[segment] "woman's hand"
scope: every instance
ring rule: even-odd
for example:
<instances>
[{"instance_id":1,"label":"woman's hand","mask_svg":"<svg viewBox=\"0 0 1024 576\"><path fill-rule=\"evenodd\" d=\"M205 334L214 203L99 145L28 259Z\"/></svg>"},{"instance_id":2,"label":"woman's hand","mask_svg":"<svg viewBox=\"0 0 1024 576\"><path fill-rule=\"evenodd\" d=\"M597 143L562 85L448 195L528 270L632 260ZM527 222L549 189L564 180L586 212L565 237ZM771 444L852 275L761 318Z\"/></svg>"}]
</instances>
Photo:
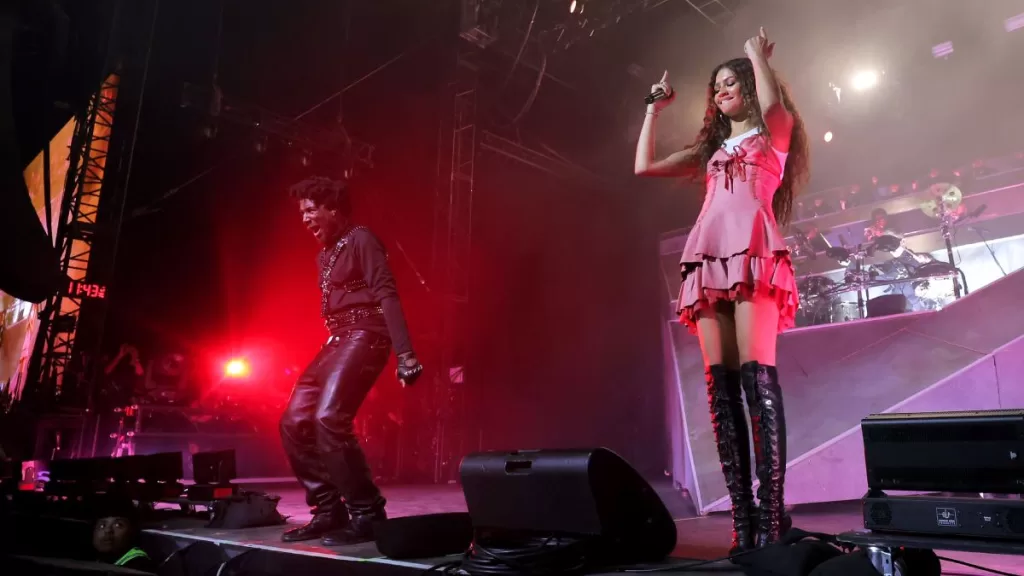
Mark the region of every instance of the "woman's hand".
<instances>
[{"instance_id":1,"label":"woman's hand","mask_svg":"<svg viewBox=\"0 0 1024 576\"><path fill-rule=\"evenodd\" d=\"M760 58L766 60L770 59L774 51L775 43L768 40L765 30L761 27L758 35L747 40L744 45L744 51L747 57L751 59Z\"/></svg>"},{"instance_id":2,"label":"woman's hand","mask_svg":"<svg viewBox=\"0 0 1024 576\"><path fill-rule=\"evenodd\" d=\"M659 111L663 109L673 102L675 97L675 93L672 87L667 81L667 69L663 75L662 79L657 83L652 85L651 90L652 95L655 92L660 91L664 92L665 97L657 100L652 104L654 111Z\"/></svg>"}]
</instances>

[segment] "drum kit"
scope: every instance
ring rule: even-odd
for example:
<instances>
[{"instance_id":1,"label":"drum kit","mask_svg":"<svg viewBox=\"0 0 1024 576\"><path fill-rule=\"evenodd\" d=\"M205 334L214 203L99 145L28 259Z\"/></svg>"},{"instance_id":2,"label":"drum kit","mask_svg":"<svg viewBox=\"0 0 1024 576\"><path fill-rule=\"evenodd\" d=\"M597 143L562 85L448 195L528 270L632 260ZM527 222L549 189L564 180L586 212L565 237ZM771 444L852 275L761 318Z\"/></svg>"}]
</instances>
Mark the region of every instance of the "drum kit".
<instances>
[{"instance_id":1,"label":"drum kit","mask_svg":"<svg viewBox=\"0 0 1024 576\"><path fill-rule=\"evenodd\" d=\"M824 251L825 256L846 268L842 281L838 282L824 275L804 276L798 283L800 302L797 324L801 326L815 325L908 312L909 300L899 287L910 283L920 308L934 310L951 299L960 297L962 272L953 264L951 229L963 215L962 192L951 184L936 184L929 188L929 199L919 206L927 216L940 220L939 230L945 241L949 262L942 262L928 256L921 256L908 249L902 239L891 234L884 233L856 246L831 246ZM884 287L884 294L869 298L871 290ZM855 301L848 297L855 293Z\"/></svg>"}]
</instances>

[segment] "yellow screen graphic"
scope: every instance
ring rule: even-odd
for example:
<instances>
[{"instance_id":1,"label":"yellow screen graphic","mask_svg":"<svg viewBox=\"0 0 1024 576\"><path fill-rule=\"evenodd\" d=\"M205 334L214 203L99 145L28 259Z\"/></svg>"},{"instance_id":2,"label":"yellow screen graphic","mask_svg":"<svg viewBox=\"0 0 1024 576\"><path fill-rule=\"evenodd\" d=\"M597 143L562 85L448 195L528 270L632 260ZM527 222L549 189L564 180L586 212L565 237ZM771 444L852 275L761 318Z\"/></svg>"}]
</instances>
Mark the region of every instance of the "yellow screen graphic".
<instances>
[{"instance_id":1,"label":"yellow screen graphic","mask_svg":"<svg viewBox=\"0 0 1024 576\"><path fill-rule=\"evenodd\" d=\"M24 383L38 326L38 313L37 306L18 300L0 290L0 310L3 316L0 325L0 391L18 398ZM50 230L56 231L67 173L69 149L76 125L75 120L70 120L49 143L50 154L51 222ZM46 225L44 174L44 156L41 151L24 170L24 177L34 209L45 229Z\"/></svg>"}]
</instances>

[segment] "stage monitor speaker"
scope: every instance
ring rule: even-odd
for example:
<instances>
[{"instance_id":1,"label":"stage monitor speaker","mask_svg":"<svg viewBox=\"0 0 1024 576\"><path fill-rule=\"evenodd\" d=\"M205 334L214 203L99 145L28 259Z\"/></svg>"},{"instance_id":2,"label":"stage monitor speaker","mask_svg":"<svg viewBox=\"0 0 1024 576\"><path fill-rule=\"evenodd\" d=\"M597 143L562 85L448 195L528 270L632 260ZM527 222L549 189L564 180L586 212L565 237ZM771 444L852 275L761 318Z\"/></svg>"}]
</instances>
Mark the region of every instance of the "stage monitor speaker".
<instances>
[{"instance_id":1,"label":"stage monitor speaker","mask_svg":"<svg viewBox=\"0 0 1024 576\"><path fill-rule=\"evenodd\" d=\"M193 480L196 484L215 485L228 484L237 478L236 465L236 455L233 449L207 452L198 452L192 455Z\"/></svg>"},{"instance_id":2,"label":"stage monitor speaker","mask_svg":"<svg viewBox=\"0 0 1024 576\"><path fill-rule=\"evenodd\" d=\"M477 453L468 455L462 462L460 471L464 494L474 529L597 537L602 543L602 549L617 560L626 563L662 560L676 546L676 530L674 521L656 492L626 461L607 448L583 450L548 450Z\"/></svg>"},{"instance_id":3,"label":"stage monitor speaker","mask_svg":"<svg viewBox=\"0 0 1024 576\"><path fill-rule=\"evenodd\" d=\"M882 491L957 492L970 493L988 492L1006 494L1020 493L1024 484L1024 412L1020 409L915 413L889 413L868 415L861 423L868 489Z\"/></svg>"},{"instance_id":4,"label":"stage monitor speaker","mask_svg":"<svg viewBox=\"0 0 1024 576\"><path fill-rule=\"evenodd\" d=\"M438 558L464 552L470 545L473 539L473 526L469 514L460 512L434 514L387 519L374 525L375 542L379 552L388 558L401 560L408 559Z\"/></svg>"}]
</instances>

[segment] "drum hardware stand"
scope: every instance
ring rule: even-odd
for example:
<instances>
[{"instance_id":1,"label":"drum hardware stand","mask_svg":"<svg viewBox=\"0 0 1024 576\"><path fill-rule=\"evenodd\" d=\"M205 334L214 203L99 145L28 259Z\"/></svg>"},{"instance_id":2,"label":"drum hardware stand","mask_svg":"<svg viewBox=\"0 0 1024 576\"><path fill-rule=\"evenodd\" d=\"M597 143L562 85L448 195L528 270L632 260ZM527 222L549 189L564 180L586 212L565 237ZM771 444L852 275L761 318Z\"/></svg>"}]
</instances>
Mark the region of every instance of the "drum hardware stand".
<instances>
[{"instance_id":1,"label":"drum hardware stand","mask_svg":"<svg viewBox=\"0 0 1024 576\"><path fill-rule=\"evenodd\" d=\"M1003 277L1007 276L1007 273L1001 264L993 249L980 228L974 226L970 226L969 229L975 232L980 238L982 242L999 269Z\"/></svg>"},{"instance_id":2,"label":"drum hardware stand","mask_svg":"<svg viewBox=\"0 0 1024 576\"><path fill-rule=\"evenodd\" d=\"M940 232L944 240L948 261L950 265L956 268L952 246L952 227L955 217L952 213L943 209L940 214L941 222ZM954 299L961 299L962 293L960 279L954 274L953 278Z\"/></svg>"},{"instance_id":3,"label":"drum hardware stand","mask_svg":"<svg viewBox=\"0 0 1024 576\"><path fill-rule=\"evenodd\" d=\"M855 283L857 286L857 308L860 319L866 318L866 298L867 294L865 272L863 265L863 261L866 255L866 250L859 244L856 250L851 256L855 263L854 272Z\"/></svg>"}]
</instances>

